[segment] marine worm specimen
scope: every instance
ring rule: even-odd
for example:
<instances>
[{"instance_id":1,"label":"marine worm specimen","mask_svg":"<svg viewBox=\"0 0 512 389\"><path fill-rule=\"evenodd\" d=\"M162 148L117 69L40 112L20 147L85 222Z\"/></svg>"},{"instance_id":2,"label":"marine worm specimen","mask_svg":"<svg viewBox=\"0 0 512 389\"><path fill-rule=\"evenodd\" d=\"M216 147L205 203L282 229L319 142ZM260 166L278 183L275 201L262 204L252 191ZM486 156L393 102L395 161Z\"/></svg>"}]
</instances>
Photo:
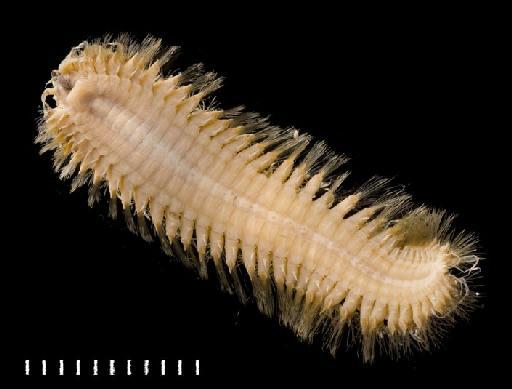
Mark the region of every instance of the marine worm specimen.
<instances>
[{"instance_id":1,"label":"marine worm specimen","mask_svg":"<svg viewBox=\"0 0 512 389\"><path fill-rule=\"evenodd\" d=\"M292 128L284 129L269 124L268 120L239 108L224 110L206 104L207 96L221 86L221 79L214 73L202 71L202 65L194 65L181 73L163 74L162 66L172 60L177 48L162 49L160 40L149 38L138 44L123 36L114 41L107 39L83 43L73 49L54 72L42 96L43 112L37 142L42 144L42 152L53 150L55 169L63 179L74 175L72 189L90 182L90 205L95 202L102 188L108 188L111 213L115 216L121 203L129 228L148 240L157 235L165 251L196 270L201 277L216 276L224 289L239 296L243 302L254 301L262 313L276 318L307 342L316 338L334 354L346 332L354 335L365 361L371 361L379 348L396 355L415 346L426 348L436 340L439 330L457 314L463 312L474 295L466 284L479 260L475 252L475 238L470 234L452 232L451 219L445 212L412 205L407 194L389 187L386 180L375 178L352 190L342 187L346 175L340 171L345 158L335 154L322 142L313 142L311 137Z\"/></svg>"}]
</instances>

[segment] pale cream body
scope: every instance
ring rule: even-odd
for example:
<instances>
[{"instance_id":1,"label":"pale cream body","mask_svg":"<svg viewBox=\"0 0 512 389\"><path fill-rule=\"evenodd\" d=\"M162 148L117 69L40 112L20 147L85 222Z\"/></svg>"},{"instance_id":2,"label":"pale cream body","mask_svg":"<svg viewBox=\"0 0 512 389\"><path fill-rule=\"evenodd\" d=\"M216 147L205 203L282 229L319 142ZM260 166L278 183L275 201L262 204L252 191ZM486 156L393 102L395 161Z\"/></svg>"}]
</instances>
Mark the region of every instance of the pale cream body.
<instances>
[{"instance_id":1,"label":"pale cream body","mask_svg":"<svg viewBox=\"0 0 512 389\"><path fill-rule=\"evenodd\" d=\"M179 76L157 79L159 67L158 63L148 69L117 54L89 46L89 51L96 54L96 58L85 57L89 62L70 56L60 65L59 74L73 87L69 91L57 77L49 93L55 96L56 108L46 112L46 130L80 165L81 172L92 169L95 183L106 179L112 197L119 196L126 208L134 201L138 214L148 210L155 227L160 229L164 220L165 232L171 241L178 234L185 248L190 245L195 230L195 243L200 260L204 262L207 249L216 262L224 260L231 271L235 267L240 249L242 261L256 290L259 283L272 279L279 293L287 296L287 304L297 303L316 308L312 314L335 310L341 326L357 311L363 335L372 333L384 325L390 333L405 333L424 328L430 316L441 314L452 304L456 290L456 279L448 273L455 258L449 246L435 240L408 245L397 245L400 228L378 229L384 220L378 217L367 222L377 207L367 207L348 217L343 218L358 203L361 193L349 195L332 208L333 194L329 191L313 201L324 177L322 172L307 178L307 166L294 167L294 155L285 160L271 175L261 171L275 161L276 155L264 152L266 142L252 143L254 139L221 117L222 112L197 109L202 97L201 93L190 95L190 85L179 86ZM282 306L281 315L291 314ZM292 318L283 318L293 327Z\"/></svg>"}]
</instances>

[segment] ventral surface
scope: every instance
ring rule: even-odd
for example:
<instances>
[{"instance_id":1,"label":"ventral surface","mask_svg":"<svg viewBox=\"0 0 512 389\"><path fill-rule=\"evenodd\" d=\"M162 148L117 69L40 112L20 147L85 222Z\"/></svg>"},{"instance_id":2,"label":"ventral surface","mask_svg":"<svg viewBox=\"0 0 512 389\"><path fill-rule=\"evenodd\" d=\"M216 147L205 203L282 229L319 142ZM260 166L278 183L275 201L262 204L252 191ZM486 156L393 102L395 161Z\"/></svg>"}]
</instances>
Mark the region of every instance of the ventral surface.
<instances>
[{"instance_id":1,"label":"ventral surface","mask_svg":"<svg viewBox=\"0 0 512 389\"><path fill-rule=\"evenodd\" d=\"M474 295L467 285L467 279L479 263L474 251L475 240L472 235L454 232L450 225L452 219L443 211L413 205L407 195L388 186L386 180L373 178L358 188L345 188L344 157L335 154L326 145L293 128L278 128L257 114L246 112L240 107L223 110L213 104L209 95L221 86L221 79L196 64L181 73L162 74L162 67L173 59L176 48L163 49L159 40L148 38L139 45L122 36L116 40L85 42L73 49L54 72L43 95L43 116L37 141L42 144L42 151L53 151L55 168L62 178L74 176L72 188L90 183L90 204L94 204L102 190L109 191L111 215L116 216L121 205L129 227L148 240L158 235L164 250L198 271L201 278L216 275L223 289L238 296L244 302L255 302L262 313L275 317L304 340L312 341L317 335L325 348L335 353L348 327L360 343L364 360L372 361L377 345L394 355L414 346L427 347L436 339L436 327L450 321L470 303Z\"/></svg>"}]
</instances>

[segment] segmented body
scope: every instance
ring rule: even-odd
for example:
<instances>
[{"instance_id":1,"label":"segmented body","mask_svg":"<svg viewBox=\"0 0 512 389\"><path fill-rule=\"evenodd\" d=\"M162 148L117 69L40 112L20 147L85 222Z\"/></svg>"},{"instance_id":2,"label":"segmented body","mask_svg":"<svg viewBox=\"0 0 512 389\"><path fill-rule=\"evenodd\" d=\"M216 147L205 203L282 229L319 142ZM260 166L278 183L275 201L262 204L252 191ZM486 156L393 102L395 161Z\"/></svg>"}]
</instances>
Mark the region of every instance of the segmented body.
<instances>
[{"instance_id":1,"label":"segmented body","mask_svg":"<svg viewBox=\"0 0 512 389\"><path fill-rule=\"evenodd\" d=\"M335 195L344 178L332 179L332 174L344 160L331 154L322 143L312 144L310 137L293 130L282 130L252 116L233 111L209 110L200 105L205 96L221 84L210 72L193 78L184 73L164 78L159 71L172 51L155 61L160 42L149 40L139 47L122 40L114 44L105 42L85 43L72 51L52 77L52 86L43 93L44 115L39 140L55 151L57 168L63 176L70 176L79 166L78 183L91 171L93 190L106 181L112 199L120 199L127 216L136 213L139 231L148 239L145 218L149 218L164 244L185 261L192 259L203 278L208 275L207 262L212 260L226 289L233 287L243 297L250 293L240 285L240 266L249 277L253 296L262 312L276 316L307 341L319 330L325 332L325 345L336 350L342 329L351 321L361 329L365 360L373 359L373 346L376 335L411 337L423 343L432 318L452 312L466 295L461 292L461 280L450 273L450 269L473 263L470 238L447 239L448 223L442 214L422 207L405 211L406 198L395 194L360 206L378 184L368 185L341 199ZM49 95L55 99L55 107L51 108L45 101Z\"/></svg>"}]
</instances>

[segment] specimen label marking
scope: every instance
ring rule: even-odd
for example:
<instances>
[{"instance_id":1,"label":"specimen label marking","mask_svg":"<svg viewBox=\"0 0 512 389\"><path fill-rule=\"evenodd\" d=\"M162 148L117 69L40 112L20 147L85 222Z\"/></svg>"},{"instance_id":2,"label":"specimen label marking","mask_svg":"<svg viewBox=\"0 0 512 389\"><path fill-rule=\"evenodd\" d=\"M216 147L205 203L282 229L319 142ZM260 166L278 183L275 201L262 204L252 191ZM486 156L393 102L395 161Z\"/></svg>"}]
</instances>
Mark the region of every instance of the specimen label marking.
<instances>
[{"instance_id":1,"label":"specimen label marking","mask_svg":"<svg viewBox=\"0 0 512 389\"><path fill-rule=\"evenodd\" d=\"M24 360L24 372L25 376L32 376L39 375L43 376L50 375L56 375L61 376L70 375L81 376L81 370L82 360L67 361L61 358L54 365L56 370L48 369L48 360L40 360L41 371L38 371L31 368L33 360ZM93 376L133 376L132 368L134 360L125 360L126 371L116 369L116 366L123 363L123 361L112 359L103 361L95 359L89 362L85 361L86 365L90 363L91 369L89 374ZM158 364L146 359L141 361L134 361L143 368L140 371L143 376L156 375L167 376L167 364L168 360L163 359L158 361ZM199 359L191 361L175 360L176 372L177 376L187 375L200 376L200 363ZM65 370L64 367L66 363L73 365L73 361L76 367L75 371ZM185 363L188 367L188 374L185 374L183 369ZM100 366L108 366L108 370L102 367L100 370Z\"/></svg>"}]
</instances>

